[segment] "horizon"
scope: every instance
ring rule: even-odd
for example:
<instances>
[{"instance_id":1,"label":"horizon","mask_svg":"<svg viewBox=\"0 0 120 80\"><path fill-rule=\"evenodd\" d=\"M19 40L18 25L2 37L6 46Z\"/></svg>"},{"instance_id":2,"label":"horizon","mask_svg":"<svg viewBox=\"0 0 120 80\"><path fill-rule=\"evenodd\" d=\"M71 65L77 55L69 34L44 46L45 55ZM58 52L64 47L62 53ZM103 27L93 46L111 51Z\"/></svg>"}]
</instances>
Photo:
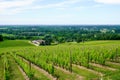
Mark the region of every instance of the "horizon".
<instances>
[{"instance_id":1,"label":"horizon","mask_svg":"<svg viewBox=\"0 0 120 80\"><path fill-rule=\"evenodd\" d=\"M120 26L120 24L0 24L0 26Z\"/></svg>"}]
</instances>

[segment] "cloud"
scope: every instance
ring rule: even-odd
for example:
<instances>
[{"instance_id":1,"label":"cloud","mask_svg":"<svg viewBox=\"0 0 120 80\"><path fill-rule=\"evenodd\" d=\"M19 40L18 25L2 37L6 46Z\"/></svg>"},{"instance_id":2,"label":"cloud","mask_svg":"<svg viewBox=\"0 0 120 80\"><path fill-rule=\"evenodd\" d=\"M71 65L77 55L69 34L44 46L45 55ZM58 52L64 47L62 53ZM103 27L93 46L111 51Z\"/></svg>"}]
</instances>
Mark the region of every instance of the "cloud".
<instances>
[{"instance_id":1,"label":"cloud","mask_svg":"<svg viewBox=\"0 0 120 80\"><path fill-rule=\"evenodd\" d=\"M9 14L13 13L14 14L20 12L27 7L31 5L36 1L34 0L13 0L9 1L11 0L8 1L4 0L0 0L0 14Z\"/></svg>"},{"instance_id":2,"label":"cloud","mask_svg":"<svg viewBox=\"0 0 120 80\"><path fill-rule=\"evenodd\" d=\"M95 2L107 4L120 4L120 0L94 0Z\"/></svg>"},{"instance_id":3,"label":"cloud","mask_svg":"<svg viewBox=\"0 0 120 80\"><path fill-rule=\"evenodd\" d=\"M51 3L44 5L39 5L34 2L39 1L37 0L14 0L10 1L0 0L0 14L8 14L6 15L10 14L14 14L29 10L41 9L48 8L49 8L64 9L70 7L70 5L74 4L81 1L82 0L67 0L60 2L55 3ZM45 1L43 0L38 0L41 1Z\"/></svg>"},{"instance_id":4,"label":"cloud","mask_svg":"<svg viewBox=\"0 0 120 80\"><path fill-rule=\"evenodd\" d=\"M12 8L17 7L21 7L26 6L31 4L36 0L24 0L18 1L20 0L15 0L13 1L1 1L0 4L0 9Z\"/></svg>"},{"instance_id":5,"label":"cloud","mask_svg":"<svg viewBox=\"0 0 120 80\"><path fill-rule=\"evenodd\" d=\"M55 3L44 5L42 5L33 7L31 8L36 9L47 8L62 8L70 6L71 4L75 4L76 3L81 2L81 0L66 0L62 2Z\"/></svg>"}]
</instances>

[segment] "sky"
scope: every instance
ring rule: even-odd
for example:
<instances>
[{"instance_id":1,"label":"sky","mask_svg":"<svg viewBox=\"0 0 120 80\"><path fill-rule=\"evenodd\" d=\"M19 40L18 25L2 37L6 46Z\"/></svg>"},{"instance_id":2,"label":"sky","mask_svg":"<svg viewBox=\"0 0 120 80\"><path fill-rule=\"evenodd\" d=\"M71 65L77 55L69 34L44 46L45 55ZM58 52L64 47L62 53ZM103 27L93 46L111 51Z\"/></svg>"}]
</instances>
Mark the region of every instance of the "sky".
<instances>
[{"instance_id":1,"label":"sky","mask_svg":"<svg viewBox=\"0 0 120 80\"><path fill-rule=\"evenodd\" d=\"M65 25L70 24L102 24L120 24L120 0L0 0L0 24L6 25L6 24L10 25L11 24L16 24L14 25L21 24L34 24L32 25L39 24L43 24L47 25L56 24L54 25L59 24Z\"/></svg>"}]
</instances>

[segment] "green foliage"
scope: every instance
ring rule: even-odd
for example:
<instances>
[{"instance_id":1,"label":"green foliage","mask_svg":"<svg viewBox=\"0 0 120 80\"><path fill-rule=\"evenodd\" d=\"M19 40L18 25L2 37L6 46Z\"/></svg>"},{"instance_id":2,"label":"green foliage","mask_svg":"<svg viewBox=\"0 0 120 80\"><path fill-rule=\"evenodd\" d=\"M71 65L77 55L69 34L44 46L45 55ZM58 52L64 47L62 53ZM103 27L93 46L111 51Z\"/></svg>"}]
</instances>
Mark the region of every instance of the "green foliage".
<instances>
[{"instance_id":1,"label":"green foliage","mask_svg":"<svg viewBox=\"0 0 120 80\"><path fill-rule=\"evenodd\" d=\"M4 28L5 29L0 29L0 34L2 34L5 40L14 40L19 39L24 40L28 39L26 40L36 40L43 39L45 40L47 45L50 45L52 41L53 42L57 42L61 43L66 42L71 42L75 41L79 43L79 42L83 41L98 40L120 40L120 25L50 25L52 26L48 25L38 25L34 26L28 25L25 26L21 25L22 26L18 25L14 26L12 25L10 26L0 26L0 28Z\"/></svg>"},{"instance_id":2,"label":"green foliage","mask_svg":"<svg viewBox=\"0 0 120 80\"><path fill-rule=\"evenodd\" d=\"M6 80L10 80L10 75L11 77L9 69L10 65L9 67L9 62L5 53L4 58L4 79Z\"/></svg>"},{"instance_id":3,"label":"green foliage","mask_svg":"<svg viewBox=\"0 0 120 80\"><path fill-rule=\"evenodd\" d=\"M45 42L45 45L51 45L52 41L52 37L48 35L47 34L44 38Z\"/></svg>"},{"instance_id":4,"label":"green foliage","mask_svg":"<svg viewBox=\"0 0 120 80\"><path fill-rule=\"evenodd\" d=\"M3 41L3 37L4 36L0 35L0 41Z\"/></svg>"},{"instance_id":5,"label":"green foliage","mask_svg":"<svg viewBox=\"0 0 120 80\"><path fill-rule=\"evenodd\" d=\"M115 72L114 75L113 73L111 77L111 75L107 78L114 80L120 80L120 79L119 75L120 77L120 71Z\"/></svg>"},{"instance_id":6,"label":"green foliage","mask_svg":"<svg viewBox=\"0 0 120 80\"><path fill-rule=\"evenodd\" d=\"M0 48L13 47L21 47L34 46L28 42L30 41L24 40L13 40L15 41L11 40L6 40L2 42L0 42Z\"/></svg>"},{"instance_id":7,"label":"green foliage","mask_svg":"<svg viewBox=\"0 0 120 80\"><path fill-rule=\"evenodd\" d=\"M5 72L5 80L10 80L10 76L11 76L9 71L7 69Z\"/></svg>"},{"instance_id":8,"label":"green foliage","mask_svg":"<svg viewBox=\"0 0 120 80\"><path fill-rule=\"evenodd\" d=\"M109 70L102 69L95 66L91 66L90 63L94 63L102 65L106 65L107 60L108 61L112 61L116 62L117 59L118 63L120 60L118 60L120 55L120 41L88 41L90 42L80 43L66 43L53 46L45 46L33 47L35 46L27 47L22 47L18 49L17 48L9 50L13 53L13 54L16 60L19 64L29 76L29 77L33 77L33 71L32 73L29 69L29 66L24 62L22 60L20 57L20 56L31 62L35 64L41 68L45 70L49 73L57 77L61 77L60 76L56 74L56 68L53 66L58 66L62 68L67 70L71 70L71 64L80 65L85 67L88 68L92 69L96 71L104 73L107 77L108 73L110 77L114 80L115 77L112 75L113 71ZM82 70L79 72L78 68L72 67L72 71L78 74L84 75L85 76L91 78L90 76L91 75L85 74L89 72L84 73L80 73L85 70ZM94 74L92 78L96 76ZM18 56L15 55L17 54ZM90 72L89 74L91 74ZM109 74L110 72L111 74Z\"/></svg>"},{"instance_id":9,"label":"green foliage","mask_svg":"<svg viewBox=\"0 0 120 80\"><path fill-rule=\"evenodd\" d=\"M13 56L16 61L20 66L23 70L28 76L31 80L34 76L34 71L31 70L29 65L23 61L23 59L16 55L13 55Z\"/></svg>"},{"instance_id":10,"label":"green foliage","mask_svg":"<svg viewBox=\"0 0 120 80\"><path fill-rule=\"evenodd\" d=\"M67 70L71 70L71 63L72 62L72 64L76 64L81 65L88 68L91 68L89 64L93 62L98 64L105 65L106 61L109 60L109 62L112 58L111 55L112 55L114 59L116 55L115 56L116 48L118 48L119 47L120 49L119 40L118 42L110 41L96 41L92 42L86 42L85 44L83 43L79 43L81 44L80 45L76 44L77 43L71 43L68 48L68 44L64 44L53 46L45 46L35 47L35 48L33 47L28 49L24 49L21 51L17 51L16 54L18 54L34 63L38 65L42 68L49 72L49 73L54 75L54 69L53 65L59 66ZM70 57L73 58L71 60L70 62ZM71 51L71 55L70 55L70 51ZM116 46L113 45L117 44L116 45ZM79 46L81 45L82 45L83 46ZM120 54L119 52L118 54ZM103 44L100 44L101 43ZM83 45L84 44L84 47Z\"/></svg>"}]
</instances>

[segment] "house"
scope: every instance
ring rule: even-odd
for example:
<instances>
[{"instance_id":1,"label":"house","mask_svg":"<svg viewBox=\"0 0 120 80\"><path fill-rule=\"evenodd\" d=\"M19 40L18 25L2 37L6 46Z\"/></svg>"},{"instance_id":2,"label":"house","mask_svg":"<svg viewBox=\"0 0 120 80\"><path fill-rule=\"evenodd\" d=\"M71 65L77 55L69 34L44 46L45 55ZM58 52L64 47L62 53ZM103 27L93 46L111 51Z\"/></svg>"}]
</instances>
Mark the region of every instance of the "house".
<instances>
[{"instance_id":1,"label":"house","mask_svg":"<svg viewBox=\"0 0 120 80\"><path fill-rule=\"evenodd\" d=\"M38 46L41 45L45 45L45 40L33 40L32 43Z\"/></svg>"}]
</instances>

